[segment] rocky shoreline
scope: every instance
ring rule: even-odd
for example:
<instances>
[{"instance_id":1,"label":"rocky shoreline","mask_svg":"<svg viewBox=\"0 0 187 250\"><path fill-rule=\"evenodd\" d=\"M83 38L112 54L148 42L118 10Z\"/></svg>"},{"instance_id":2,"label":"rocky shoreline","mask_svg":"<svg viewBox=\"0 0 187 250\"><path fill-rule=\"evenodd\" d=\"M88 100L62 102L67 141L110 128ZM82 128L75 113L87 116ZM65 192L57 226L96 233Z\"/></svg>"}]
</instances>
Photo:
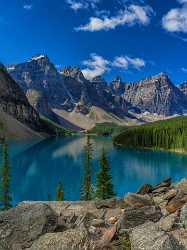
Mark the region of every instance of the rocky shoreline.
<instances>
[{"instance_id":1,"label":"rocky shoreline","mask_svg":"<svg viewBox=\"0 0 187 250\"><path fill-rule=\"evenodd\" d=\"M146 184L140 188L137 193L129 193L122 199L115 199L105 200L69 202L70 201L58 202L23 202L17 205L18 206L7 211L0 212L0 250L20 250L24 249L31 250L93 250L101 249L131 250L187 250L187 179L183 179L179 182L172 184L171 179L167 179L155 186Z\"/></svg>"}]
</instances>

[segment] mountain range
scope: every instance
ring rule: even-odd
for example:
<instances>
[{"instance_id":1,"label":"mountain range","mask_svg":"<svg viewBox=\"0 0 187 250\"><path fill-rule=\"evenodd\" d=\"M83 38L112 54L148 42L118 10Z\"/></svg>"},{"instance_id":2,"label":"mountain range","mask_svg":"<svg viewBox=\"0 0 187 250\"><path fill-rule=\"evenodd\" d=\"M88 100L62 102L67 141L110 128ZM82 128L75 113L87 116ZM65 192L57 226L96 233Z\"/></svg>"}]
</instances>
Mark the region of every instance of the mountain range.
<instances>
[{"instance_id":1,"label":"mountain range","mask_svg":"<svg viewBox=\"0 0 187 250\"><path fill-rule=\"evenodd\" d=\"M34 124L38 120L36 112L41 114L66 127L78 130L89 129L97 123L106 122L111 122L123 125L134 125L165 118L176 115L181 115L187 113L187 82L177 86L171 81L166 73L161 73L133 83L125 83L119 76L115 77L109 84L102 76L98 76L88 81L84 76L79 67L66 67L61 70L57 70L55 66L46 55L38 55L25 62L19 64L7 65L7 71L14 80L16 90L17 87L16 82L25 95L17 98L26 102L28 99L31 116L27 119L32 119ZM0 86L2 81L0 80Z\"/></svg>"}]
</instances>

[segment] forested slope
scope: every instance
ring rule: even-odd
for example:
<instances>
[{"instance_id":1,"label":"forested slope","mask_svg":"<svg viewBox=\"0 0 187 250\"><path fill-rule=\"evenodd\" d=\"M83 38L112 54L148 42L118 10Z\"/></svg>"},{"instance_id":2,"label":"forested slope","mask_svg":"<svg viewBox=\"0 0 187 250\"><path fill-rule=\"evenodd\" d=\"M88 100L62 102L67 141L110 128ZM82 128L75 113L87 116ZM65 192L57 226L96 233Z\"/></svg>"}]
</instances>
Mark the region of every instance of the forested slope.
<instances>
[{"instance_id":1,"label":"forested slope","mask_svg":"<svg viewBox=\"0 0 187 250\"><path fill-rule=\"evenodd\" d=\"M121 126L117 124L113 123L109 123L105 122L106 123L97 123L91 130L87 131L92 134L102 135L106 136L111 135L113 136L118 134L125 130L126 128L125 126Z\"/></svg>"},{"instance_id":2,"label":"forested slope","mask_svg":"<svg viewBox=\"0 0 187 250\"><path fill-rule=\"evenodd\" d=\"M187 151L187 117L185 116L178 117L162 121L160 121L144 125L134 127L128 129L114 138L114 143L117 145L121 145L129 147L133 147L154 148L170 150L179 151Z\"/></svg>"}]
</instances>

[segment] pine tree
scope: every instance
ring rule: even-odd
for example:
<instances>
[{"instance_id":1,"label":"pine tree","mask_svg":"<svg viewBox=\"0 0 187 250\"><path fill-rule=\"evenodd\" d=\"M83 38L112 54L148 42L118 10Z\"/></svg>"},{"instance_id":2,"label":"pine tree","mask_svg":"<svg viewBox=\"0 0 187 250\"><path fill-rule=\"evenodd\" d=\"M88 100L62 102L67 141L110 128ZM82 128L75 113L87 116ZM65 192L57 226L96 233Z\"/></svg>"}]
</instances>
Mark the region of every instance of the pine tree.
<instances>
[{"instance_id":1,"label":"pine tree","mask_svg":"<svg viewBox=\"0 0 187 250\"><path fill-rule=\"evenodd\" d=\"M108 160L104 148L103 150L100 161L100 169L97 174L96 179L96 198L101 199L107 199L111 198L115 196L115 194L113 190L112 177L109 172L110 172L110 169Z\"/></svg>"},{"instance_id":2,"label":"pine tree","mask_svg":"<svg viewBox=\"0 0 187 250\"><path fill-rule=\"evenodd\" d=\"M56 189L56 201L63 201L64 200L64 196L63 187L61 182L59 182Z\"/></svg>"},{"instance_id":3,"label":"pine tree","mask_svg":"<svg viewBox=\"0 0 187 250\"><path fill-rule=\"evenodd\" d=\"M1 182L1 190L0 205L4 211L12 207L11 203L12 199L10 193L10 181L9 166L9 162L8 157L9 159L8 152L8 145L5 143L3 143L3 147L2 162Z\"/></svg>"},{"instance_id":4,"label":"pine tree","mask_svg":"<svg viewBox=\"0 0 187 250\"><path fill-rule=\"evenodd\" d=\"M87 135L87 140L86 145L84 149L84 173L82 186L81 191L81 200L90 200L93 198L92 177L91 179L92 162L91 164L92 158L92 145L90 141L90 137L91 136Z\"/></svg>"}]
</instances>

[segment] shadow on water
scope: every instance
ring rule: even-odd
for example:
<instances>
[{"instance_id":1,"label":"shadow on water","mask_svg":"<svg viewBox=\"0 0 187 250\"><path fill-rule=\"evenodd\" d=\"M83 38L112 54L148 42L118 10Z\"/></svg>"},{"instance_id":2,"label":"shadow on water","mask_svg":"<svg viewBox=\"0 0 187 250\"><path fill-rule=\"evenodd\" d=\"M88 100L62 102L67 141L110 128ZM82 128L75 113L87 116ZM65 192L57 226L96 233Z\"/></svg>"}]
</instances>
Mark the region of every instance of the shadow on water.
<instances>
[{"instance_id":1,"label":"shadow on water","mask_svg":"<svg viewBox=\"0 0 187 250\"><path fill-rule=\"evenodd\" d=\"M49 192L54 198L55 188L58 182L61 181L64 187L65 197L68 200L77 200L80 196L80 188L83 169L83 154L86 138L83 136L76 136L72 137L47 139L29 147L29 142L26 147L22 144L22 150L15 154L12 153L17 147L15 143L11 145L11 180L14 203L24 200L46 200ZM181 178L187 176L187 156L166 152L146 150L139 150L115 148L112 143L111 138L101 137L92 137L93 149L93 179L95 182L95 174L98 169L98 160L103 147L104 147L109 157L115 190L118 196L123 196L126 192L135 191L144 183L149 183L154 184L169 176L176 180Z\"/></svg>"}]
</instances>

